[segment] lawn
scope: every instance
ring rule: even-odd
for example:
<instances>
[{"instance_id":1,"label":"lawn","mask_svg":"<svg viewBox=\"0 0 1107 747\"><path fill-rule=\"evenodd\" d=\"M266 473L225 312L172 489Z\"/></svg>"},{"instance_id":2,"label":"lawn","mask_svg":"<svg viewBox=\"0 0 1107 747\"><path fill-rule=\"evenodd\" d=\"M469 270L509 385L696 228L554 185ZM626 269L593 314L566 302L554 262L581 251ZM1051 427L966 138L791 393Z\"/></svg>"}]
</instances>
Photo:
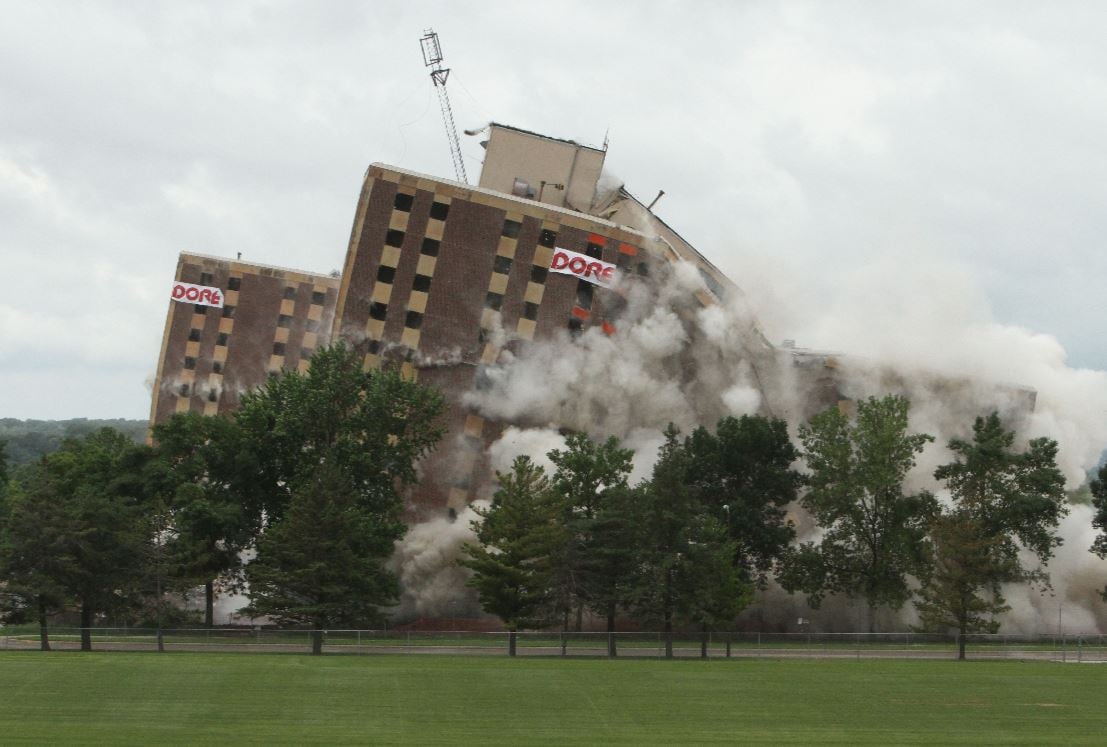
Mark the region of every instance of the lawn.
<instances>
[{"instance_id":1,"label":"lawn","mask_svg":"<svg viewBox=\"0 0 1107 747\"><path fill-rule=\"evenodd\" d=\"M64 743L267 742L458 743L507 744L584 742L669 744L707 741L785 743L1102 743L1107 725L1102 704L1107 691L1107 666L1051 663L851 660L713 660L703 661L515 659L453 656L306 656L302 655L0 652L0 740Z\"/></svg>"}]
</instances>

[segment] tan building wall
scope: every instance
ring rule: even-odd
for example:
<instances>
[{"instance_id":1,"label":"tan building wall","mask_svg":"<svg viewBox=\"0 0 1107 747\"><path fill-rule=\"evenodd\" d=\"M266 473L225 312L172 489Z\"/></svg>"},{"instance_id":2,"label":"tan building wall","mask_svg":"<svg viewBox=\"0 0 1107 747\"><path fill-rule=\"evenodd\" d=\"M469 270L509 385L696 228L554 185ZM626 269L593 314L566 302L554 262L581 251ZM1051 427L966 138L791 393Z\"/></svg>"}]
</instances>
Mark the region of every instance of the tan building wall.
<instances>
[{"instance_id":1,"label":"tan building wall","mask_svg":"<svg viewBox=\"0 0 1107 747\"><path fill-rule=\"evenodd\" d=\"M479 187L513 195L516 180L521 179L528 184L533 193L533 199L549 204L588 213L593 204L606 153L602 150L582 145L572 141L553 138L494 123L489 126L489 138L479 183ZM553 185L563 185L563 190Z\"/></svg>"},{"instance_id":2,"label":"tan building wall","mask_svg":"<svg viewBox=\"0 0 1107 747\"><path fill-rule=\"evenodd\" d=\"M152 395L151 425L161 422L177 412L224 413L237 408L240 397L265 382L270 373L286 369L305 370L313 350L329 342L340 280L324 275L195 254L181 253L174 280L221 288L224 300L223 309L169 300L161 353Z\"/></svg>"}]
</instances>

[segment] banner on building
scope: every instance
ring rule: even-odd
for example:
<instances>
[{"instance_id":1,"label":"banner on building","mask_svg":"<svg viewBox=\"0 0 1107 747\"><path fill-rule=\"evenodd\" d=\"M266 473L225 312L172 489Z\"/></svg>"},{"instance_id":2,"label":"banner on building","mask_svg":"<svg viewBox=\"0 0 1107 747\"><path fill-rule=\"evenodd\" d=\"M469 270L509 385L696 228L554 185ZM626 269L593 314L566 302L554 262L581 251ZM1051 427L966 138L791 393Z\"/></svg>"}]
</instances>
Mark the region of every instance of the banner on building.
<instances>
[{"instance_id":1,"label":"banner on building","mask_svg":"<svg viewBox=\"0 0 1107 747\"><path fill-rule=\"evenodd\" d=\"M550 271L561 274L573 275L596 285L607 288L614 287L616 280L616 265L602 261L586 255L560 248L555 248L550 267Z\"/></svg>"},{"instance_id":2,"label":"banner on building","mask_svg":"<svg viewBox=\"0 0 1107 747\"><path fill-rule=\"evenodd\" d=\"M171 296L172 300L193 304L211 306L221 308L225 305L221 289L214 287L191 284L178 281L172 285Z\"/></svg>"}]
</instances>

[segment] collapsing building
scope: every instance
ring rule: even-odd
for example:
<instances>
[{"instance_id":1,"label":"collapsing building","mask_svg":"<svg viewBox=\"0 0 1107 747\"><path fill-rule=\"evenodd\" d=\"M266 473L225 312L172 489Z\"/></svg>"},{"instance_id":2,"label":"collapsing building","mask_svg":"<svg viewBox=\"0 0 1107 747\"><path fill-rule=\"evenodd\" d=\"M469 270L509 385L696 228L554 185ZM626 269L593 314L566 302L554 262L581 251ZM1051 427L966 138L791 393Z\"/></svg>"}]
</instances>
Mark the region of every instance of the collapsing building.
<instances>
[{"instance_id":1,"label":"collapsing building","mask_svg":"<svg viewBox=\"0 0 1107 747\"><path fill-rule=\"evenodd\" d=\"M207 415L224 414L237 408L240 396L256 388L283 369L305 370L313 349L329 343L340 282L337 277L182 252L174 276L151 403L151 424L162 422L178 412L195 412Z\"/></svg>"},{"instance_id":2,"label":"collapsing building","mask_svg":"<svg viewBox=\"0 0 1107 747\"><path fill-rule=\"evenodd\" d=\"M486 154L479 185L473 186L374 163L365 175L340 279L183 253L175 277L151 411L153 424L181 411L224 413L236 408L239 397L281 370L304 370L313 349L335 338L359 350L367 367L395 366L407 377L436 387L446 395L448 436L423 465L422 480L408 506L412 520L457 514L490 486L489 447L511 426L588 428L593 422L522 402L506 408L489 401L503 393L503 367L528 358L535 349L608 335L629 346L617 333L623 325L641 324L652 307L663 305L686 344L656 359L683 391L669 411L659 409L646 424L661 429L670 418L683 425L713 422L722 415L754 410L795 420L845 400L836 357L771 346L748 317L735 326L732 314L723 325L706 310L733 303L742 292L692 246L622 186L602 187L605 150L493 123L484 128ZM644 397L664 401L663 393L645 387ZM710 346L696 346L696 338L715 335ZM618 398L622 383L612 380L608 388ZM591 403L592 410L610 408L610 403ZM668 291L675 284L687 291L678 295Z\"/></svg>"}]
</instances>

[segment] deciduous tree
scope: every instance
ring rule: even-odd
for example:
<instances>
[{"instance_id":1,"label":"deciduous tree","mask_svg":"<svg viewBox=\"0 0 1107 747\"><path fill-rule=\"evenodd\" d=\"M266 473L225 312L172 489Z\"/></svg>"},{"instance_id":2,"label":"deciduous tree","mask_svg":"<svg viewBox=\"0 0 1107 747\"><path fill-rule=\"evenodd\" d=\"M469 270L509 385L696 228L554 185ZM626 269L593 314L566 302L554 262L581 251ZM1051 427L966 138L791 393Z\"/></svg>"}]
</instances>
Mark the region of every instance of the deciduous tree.
<instances>
[{"instance_id":1,"label":"deciduous tree","mask_svg":"<svg viewBox=\"0 0 1107 747\"><path fill-rule=\"evenodd\" d=\"M71 598L79 607L82 632L81 649L91 649L91 627L97 614L132 606L144 580L145 545L148 539L147 495L143 472L150 451L108 427L80 439L67 439L58 451L44 458L34 470L28 471L13 495L13 518L5 530L4 563L24 599L38 606L40 622L44 622L44 610Z\"/></svg>"},{"instance_id":2,"label":"deciduous tree","mask_svg":"<svg viewBox=\"0 0 1107 747\"><path fill-rule=\"evenodd\" d=\"M908 433L908 400L897 396L858 401L855 420L851 420L836 407L825 411L800 428L805 460L811 472L802 504L824 530L820 541L801 544L790 556L781 580L786 589L806 591L814 607L828 591L862 597L868 606L868 631L874 631L876 607L899 608L911 595L908 578L926 570L924 546L928 523L937 510L937 502L929 492L905 493L902 483L926 443L933 440L929 435Z\"/></svg>"},{"instance_id":3,"label":"deciduous tree","mask_svg":"<svg viewBox=\"0 0 1107 747\"><path fill-rule=\"evenodd\" d=\"M684 444L690 459L689 480L698 501L723 524L735 546L734 564L744 576L762 586L766 584L769 572L794 538L794 527L786 518L786 507L797 498L802 479L792 466L800 455L791 443L785 421L749 415L740 418L726 417L719 421L713 434L702 426L692 432Z\"/></svg>"}]
</instances>

